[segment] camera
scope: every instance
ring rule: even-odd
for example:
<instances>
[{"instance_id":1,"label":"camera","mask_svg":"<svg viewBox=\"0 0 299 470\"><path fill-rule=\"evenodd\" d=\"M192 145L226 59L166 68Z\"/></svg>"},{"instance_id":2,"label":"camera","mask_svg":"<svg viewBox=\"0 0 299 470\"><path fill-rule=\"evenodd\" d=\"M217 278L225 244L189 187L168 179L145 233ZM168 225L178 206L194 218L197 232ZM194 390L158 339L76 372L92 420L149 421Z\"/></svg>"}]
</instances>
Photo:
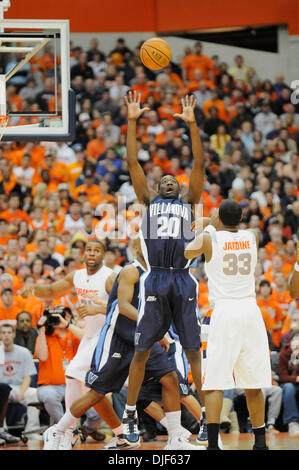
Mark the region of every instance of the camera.
<instances>
[{"instance_id":1,"label":"camera","mask_svg":"<svg viewBox=\"0 0 299 470\"><path fill-rule=\"evenodd\" d=\"M57 306L53 309L48 309L44 310L43 315L47 317L47 319L45 324L46 328L48 327L52 327L56 325L59 325L60 321L58 317L52 314L58 314L65 318L67 313L72 317L72 312L70 308L62 305L61 306Z\"/></svg>"}]
</instances>

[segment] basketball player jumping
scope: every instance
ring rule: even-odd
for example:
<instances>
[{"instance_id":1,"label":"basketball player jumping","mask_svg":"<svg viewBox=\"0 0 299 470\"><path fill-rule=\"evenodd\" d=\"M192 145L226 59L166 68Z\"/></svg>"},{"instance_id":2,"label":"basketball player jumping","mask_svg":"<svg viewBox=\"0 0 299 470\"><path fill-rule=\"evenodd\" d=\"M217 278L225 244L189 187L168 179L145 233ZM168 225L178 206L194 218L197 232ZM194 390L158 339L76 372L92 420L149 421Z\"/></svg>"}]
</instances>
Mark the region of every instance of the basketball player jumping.
<instances>
[{"instance_id":1,"label":"basketball player jumping","mask_svg":"<svg viewBox=\"0 0 299 470\"><path fill-rule=\"evenodd\" d=\"M299 299L299 241L297 241L296 250L296 261L293 272L290 279L289 284L290 295L295 299Z\"/></svg>"},{"instance_id":2,"label":"basketball player jumping","mask_svg":"<svg viewBox=\"0 0 299 470\"><path fill-rule=\"evenodd\" d=\"M139 442L138 422L136 408L136 403L144 375L145 365L154 343L162 338L169 329L171 322L175 325L180 341L188 359L199 397L201 393L200 328L197 313L197 282L189 273L190 262L186 262L184 255L185 244L195 238L191 228L196 205L200 202L204 180L204 168L201 141L195 119L194 110L196 103L193 96L182 99L182 114L174 114L176 118L181 119L189 125L194 162L190 178L189 190L186 195L180 197L180 185L174 176L166 175L159 181L158 194L148 187L145 175L137 159L136 121L148 108L140 108L140 95L130 92L126 101L128 109L127 158L131 179L139 202L146 205L147 209L139 231L143 255L147 265L147 272L141 278L139 307L135 341L135 353L130 368L127 402L123 418L125 439L130 443ZM180 429L181 412L178 401L177 410L165 414L170 427ZM179 443L177 441L173 448L178 448ZM174 443L178 436L174 435Z\"/></svg>"},{"instance_id":3,"label":"basketball player jumping","mask_svg":"<svg viewBox=\"0 0 299 470\"><path fill-rule=\"evenodd\" d=\"M21 293L23 297L30 295L34 295L41 298L48 297L59 297L70 291L72 287L75 287L77 293L79 304L78 312L80 317L84 318L85 322L84 329L84 334L81 340L76 354L72 360L67 366L65 371L66 381L66 392L65 401L67 409L71 406L72 402L84 393L85 389L85 376L90 367L92 356L102 328L105 322L106 304L111 289L116 276L111 269L103 265L103 259L105 251L104 246L99 240L94 239L89 241L86 245L84 256L85 269L80 269L69 273L62 279L49 285L41 284L43 285L35 284L24 287ZM64 443L60 445L68 448L72 437L72 432L76 424L76 417L69 426L69 430L65 435ZM103 301L103 305L97 305L92 302L87 294L95 294ZM44 438L50 439L51 427L44 434ZM67 326L70 330L77 327L69 323Z\"/></svg>"},{"instance_id":4,"label":"basketball player jumping","mask_svg":"<svg viewBox=\"0 0 299 470\"><path fill-rule=\"evenodd\" d=\"M257 262L258 239L251 230L237 230L242 216L242 210L239 204L232 200L223 200L220 206L218 217L214 218L216 224L210 225L191 242L186 246L185 257L189 259L205 254L205 270L208 280L209 300L213 308L207 334L207 344L202 363L203 370L202 389L204 391L208 433L208 450L219 450L218 440L220 417L222 406L222 390L237 388L245 389L247 404L255 438L254 450L266 450L265 429L265 407L263 394L260 388L271 387L271 371L268 341L264 321L256 302L254 270Z\"/></svg>"}]
</instances>

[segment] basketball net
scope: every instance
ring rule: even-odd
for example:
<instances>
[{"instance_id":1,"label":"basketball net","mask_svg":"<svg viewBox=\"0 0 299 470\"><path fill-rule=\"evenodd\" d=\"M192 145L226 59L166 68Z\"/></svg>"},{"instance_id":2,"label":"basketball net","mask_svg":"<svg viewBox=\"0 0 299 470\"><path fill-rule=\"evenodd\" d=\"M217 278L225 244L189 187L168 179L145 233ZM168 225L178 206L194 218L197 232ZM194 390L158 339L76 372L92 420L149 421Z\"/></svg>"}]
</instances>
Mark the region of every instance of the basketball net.
<instances>
[{"instance_id":1,"label":"basketball net","mask_svg":"<svg viewBox=\"0 0 299 470\"><path fill-rule=\"evenodd\" d=\"M8 123L9 117L8 115L0 115L0 142L3 136L4 132L4 131Z\"/></svg>"}]
</instances>

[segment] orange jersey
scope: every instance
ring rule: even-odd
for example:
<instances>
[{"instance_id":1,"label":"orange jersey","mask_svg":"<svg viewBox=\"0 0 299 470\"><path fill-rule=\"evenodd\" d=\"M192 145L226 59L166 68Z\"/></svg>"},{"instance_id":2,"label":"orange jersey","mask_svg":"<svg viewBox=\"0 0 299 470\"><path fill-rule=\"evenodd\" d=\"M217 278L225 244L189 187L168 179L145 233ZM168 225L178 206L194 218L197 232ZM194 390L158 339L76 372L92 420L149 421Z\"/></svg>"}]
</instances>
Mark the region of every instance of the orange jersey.
<instances>
[{"instance_id":1,"label":"orange jersey","mask_svg":"<svg viewBox=\"0 0 299 470\"><path fill-rule=\"evenodd\" d=\"M274 328L276 328L280 321L282 324L284 320L284 314L277 301L270 297L268 300L262 300L262 299L258 297L257 299L257 303L260 308L263 308L267 310L272 318L274 322ZM272 340L275 346L279 346L280 345L281 333L281 328L278 328L272 332Z\"/></svg>"},{"instance_id":2,"label":"orange jersey","mask_svg":"<svg viewBox=\"0 0 299 470\"><path fill-rule=\"evenodd\" d=\"M198 69L202 71L202 79L209 79L209 72L213 70L214 66L212 60L207 56L200 54L201 55L193 54L188 54L184 59L182 63L182 67L187 70L187 76L188 80L194 80L194 72Z\"/></svg>"},{"instance_id":3,"label":"orange jersey","mask_svg":"<svg viewBox=\"0 0 299 470\"><path fill-rule=\"evenodd\" d=\"M271 296L272 299L277 302L283 313L285 317L288 313L289 307L292 302L295 300L291 298L288 290L285 290L282 294L277 291L273 288Z\"/></svg>"},{"instance_id":4,"label":"orange jersey","mask_svg":"<svg viewBox=\"0 0 299 470\"><path fill-rule=\"evenodd\" d=\"M72 335L71 331L67 331L66 335L63 339L55 332L51 335L47 335L48 357L46 361L40 361L39 364L38 385L61 385L65 384L65 371L63 367L63 362L67 360L69 362L72 360L76 353L79 345L80 340ZM38 344L39 336L36 342L36 348Z\"/></svg>"}]
</instances>

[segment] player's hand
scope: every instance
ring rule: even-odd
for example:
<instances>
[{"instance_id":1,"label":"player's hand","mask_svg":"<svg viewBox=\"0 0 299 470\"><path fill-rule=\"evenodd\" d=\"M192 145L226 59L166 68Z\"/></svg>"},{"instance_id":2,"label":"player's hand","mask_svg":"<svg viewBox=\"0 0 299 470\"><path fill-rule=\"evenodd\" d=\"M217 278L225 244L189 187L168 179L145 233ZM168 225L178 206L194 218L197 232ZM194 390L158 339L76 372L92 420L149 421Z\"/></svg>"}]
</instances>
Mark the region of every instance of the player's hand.
<instances>
[{"instance_id":1,"label":"player's hand","mask_svg":"<svg viewBox=\"0 0 299 470\"><path fill-rule=\"evenodd\" d=\"M193 95L189 96L190 95L186 95L185 97L181 99L182 109L182 114L176 113L172 116L179 118L188 123L196 123L194 111L196 105L196 101Z\"/></svg>"},{"instance_id":2,"label":"player's hand","mask_svg":"<svg viewBox=\"0 0 299 470\"><path fill-rule=\"evenodd\" d=\"M34 295L33 292L33 285L26 285L28 286L24 286L19 292L19 296L20 295L24 298L26 298L30 296Z\"/></svg>"},{"instance_id":3,"label":"player's hand","mask_svg":"<svg viewBox=\"0 0 299 470\"><path fill-rule=\"evenodd\" d=\"M141 108L140 106L141 94L136 92L129 91L128 96L125 97L125 102L128 108L128 114L127 116L128 120L137 120L145 111L149 111L151 109L148 107Z\"/></svg>"},{"instance_id":4,"label":"player's hand","mask_svg":"<svg viewBox=\"0 0 299 470\"><path fill-rule=\"evenodd\" d=\"M91 292L88 292L90 293L84 295L84 298L89 299L95 304L99 306L103 311L99 312L102 313L106 313L107 306L107 302L106 301L101 299L98 295Z\"/></svg>"},{"instance_id":5,"label":"player's hand","mask_svg":"<svg viewBox=\"0 0 299 470\"><path fill-rule=\"evenodd\" d=\"M164 337L164 338L159 341L158 342L167 353L169 349L170 348L170 344L168 340L166 340L168 339Z\"/></svg>"},{"instance_id":6,"label":"player's hand","mask_svg":"<svg viewBox=\"0 0 299 470\"><path fill-rule=\"evenodd\" d=\"M87 316L92 316L101 313L99 310L99 306L90 304L86 304L88 305L82 305L78 307L78 315L81 320Z\"/></svg>"},{"instance_id":7,"label":"player's hand","mask_svg":"<svg viewBox=\"0 0 299 470\"><path fill-rule=\"evenodd\" d=\"M214 226L217 229L215 230L219 230L220 226L219 209L215 208L212 213L211 216L210 220L210 224Z\"/></svg>"}]
</instances>

